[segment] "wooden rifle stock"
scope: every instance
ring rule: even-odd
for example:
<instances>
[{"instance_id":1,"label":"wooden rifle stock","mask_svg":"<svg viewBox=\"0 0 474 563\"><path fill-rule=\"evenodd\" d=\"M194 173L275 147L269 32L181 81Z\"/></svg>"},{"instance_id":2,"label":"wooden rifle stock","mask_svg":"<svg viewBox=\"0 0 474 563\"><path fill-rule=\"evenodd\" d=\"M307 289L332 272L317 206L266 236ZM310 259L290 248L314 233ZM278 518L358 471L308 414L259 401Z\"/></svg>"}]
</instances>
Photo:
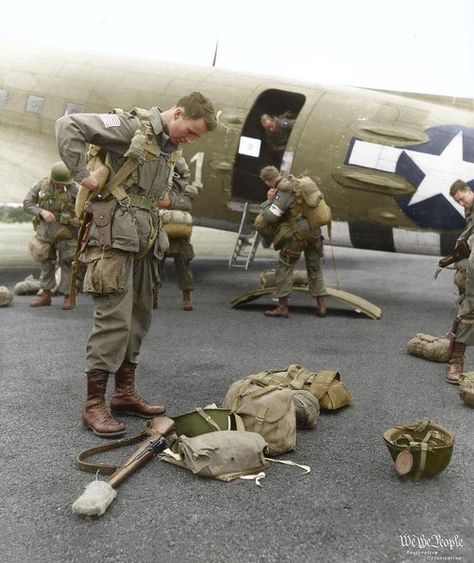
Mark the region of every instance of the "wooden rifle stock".
<instances>
[{"instance_id":1,"label":"wooden rifle stock","mask_svg":"<svg viewBox=\"0 0 474 563\"><path fill-rule=\"evenodd\" d=\"M446 257L441 259L438 264L440 268L444 268L456 262L460 261L469 257L471 251L467 242L462 240L456 247L452 253L452 254Z\"/></svg>"},{"instance_id":2,"label":"wooden rifle stock","mask_svg":"<svg viewBox=\"0 0 474 563\"><path fill-rule=\"evenodd\" d=\"M174 422L171 418L160 416L152 419L147 430L148 436L135 452L126 459L107 480L110 486L115 488L141 467L150 459L168 447L164 436L170 432L174 426Z\"/></svg>"}]
</instances>

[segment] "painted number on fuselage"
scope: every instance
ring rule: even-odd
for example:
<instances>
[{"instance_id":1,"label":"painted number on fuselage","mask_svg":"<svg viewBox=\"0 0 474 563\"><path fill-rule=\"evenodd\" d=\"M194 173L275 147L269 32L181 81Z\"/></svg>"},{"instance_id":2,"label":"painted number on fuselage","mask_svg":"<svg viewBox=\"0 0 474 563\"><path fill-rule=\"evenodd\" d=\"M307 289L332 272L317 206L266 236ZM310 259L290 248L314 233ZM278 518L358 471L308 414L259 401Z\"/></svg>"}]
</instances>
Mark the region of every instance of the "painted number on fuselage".
<instances>
[{"instance_id":1,"label":"painted number on fuselage","mask_svg":"<svg viewBox=\"0 0 474 563\"><path fill-rule=\"evenodd\" d=\"M204 152L197 152L190 160L191 163L196 162L195 177L192 183L195 187L199 188L203 188L202 179L202 170L204 158Z\"/></svg>"}]
</instances>

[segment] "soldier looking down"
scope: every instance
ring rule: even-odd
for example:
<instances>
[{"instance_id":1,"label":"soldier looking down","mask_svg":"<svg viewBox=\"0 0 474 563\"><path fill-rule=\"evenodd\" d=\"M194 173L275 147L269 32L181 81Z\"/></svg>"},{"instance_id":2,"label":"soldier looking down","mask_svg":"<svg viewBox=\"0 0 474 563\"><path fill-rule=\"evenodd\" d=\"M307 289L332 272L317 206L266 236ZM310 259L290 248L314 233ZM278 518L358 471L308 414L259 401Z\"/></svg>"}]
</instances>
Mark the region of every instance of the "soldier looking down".
<instances>
[{"instance_id":1,"label":"soldier looking down","mask_svg":"<svg viewBox=\"0 0 474 563\"><path fill-rule=\"evenodd\" d=\"M159 229L158 202L170 199L169 186L180 145L191 142L217 127L216 118L212 102L198 91L178 99L174 106L164 111L157 107L105 114L72 114L60 118L56 125L57 138L60 155L79 183L93 194L87 211L93 219L89 239L81 242L84 248L81 259L87 266L83 290L92 294L95 302L94 327L88 338L86 359L87 399L82 414L83 424L101 437L114 437L123 435L126 429L124 424L112 416L105 404L106 383L110 372L115 374L115 389L111 403L111 410L117 414L153 417L164 413L166 407L149 405L135 390L134 381L142 341L151 324L153 279L157 279L158 233ZM86 165L87 143L92 143L106 154L106 164L111 169L110 180L97 195L100 167L91 174Z\"/></svg>"},{"instance_id":2,"label":"soldier looking down","mask_svg":"<svg viewBox=\"0 0 474 563\"><path fill-rule=\"evenodd\" d=\"M52 290L56 287L55 271L58 265L60 270L59 292L64 295L62 308L69 311L71 307L69 294L71 281L71 265L76 246L75 233L79 223L74 211L75 203L79 187L73 179L72 175L63 162L59 161L52 166L49 177L43 178L32 187L24 199L23 206L25 211L34 216L33 223L37 239L43 243L49 243L49 253L41 265L40 282L41 294L30 303L31 307L50 306Z\"/></svg>"},{"instance_id":3,"label":"soldier looking down","mask_svg":"<svg viewBox=\"0 0 474 563\"><path fill-rule=\"evenodd\" d=\"M324 299L326 292L323 274L320 267L320 259L323 255L323 247L321 229L312 225L311 214L297 196L300 187L303 182L316 189L314 182L308 177L296 178L292 176L284 180L275 166L266 166L261 170L260 177L268 187L267 201L263 203L261 212L255 226L265 238L272 236L275 249L280 251L275 279L276 283L275 295L278 299L278 305L274 310L265 311L265 316L276 317L288 317L288 298L292 291L294 268L303 251L304 253L310 293L316 299L317 305L314 313L322 318L327 314Z\"/></svg>"},{"instance_id":4,"label":"soldier looking down","mask_svg":"<svg viewBox=\"0 0 474 563\"><path fill-rule=\"evenodd\" d=\"M468 184L462 180L457 180L450 186L450 196L465 209L466 227L457 240L456 247L462 242L467 242L470 252L466 265L465 289L461 289L458 304L457 316L451 340L446 377L447 382L453 384L459 384L459 375L464 371L465 347L474 345L474 256L472 250L473 246L474 222L473 210L474 206L474 193Z\"/></svg>"}]
</instances>

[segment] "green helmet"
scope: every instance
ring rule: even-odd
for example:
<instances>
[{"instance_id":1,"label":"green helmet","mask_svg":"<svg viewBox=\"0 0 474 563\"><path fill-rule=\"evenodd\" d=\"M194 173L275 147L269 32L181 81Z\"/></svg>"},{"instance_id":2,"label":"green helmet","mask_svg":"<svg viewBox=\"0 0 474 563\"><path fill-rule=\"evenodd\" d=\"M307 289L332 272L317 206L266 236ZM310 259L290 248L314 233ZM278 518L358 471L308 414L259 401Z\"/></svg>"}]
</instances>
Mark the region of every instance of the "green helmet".
<instances>
[{"instance_id":1,"label":"green helmet","mask_svg":"<svg viewBox=\"0 0 474 563\"><path fill-rule=\"evenodd\" d=\"M70 184L74 181L71 173L64 163L62 161L58 161L52 166L50 174L51 181L63 184Z\"/></svg>"}]
</instances>

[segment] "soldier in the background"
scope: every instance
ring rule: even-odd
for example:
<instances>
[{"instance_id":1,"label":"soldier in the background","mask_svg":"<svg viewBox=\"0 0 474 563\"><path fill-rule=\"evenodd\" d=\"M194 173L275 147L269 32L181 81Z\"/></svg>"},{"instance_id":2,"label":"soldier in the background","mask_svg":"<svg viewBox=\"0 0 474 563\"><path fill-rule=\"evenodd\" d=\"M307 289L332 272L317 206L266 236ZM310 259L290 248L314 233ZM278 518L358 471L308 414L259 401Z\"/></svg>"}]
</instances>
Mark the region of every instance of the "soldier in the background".
<instances>
[{"instance_id":1,"label":"soldier in the background","mask_svg":"<svg viewBox=\"0 0 474 563\"><path fill-rule=\"evenodd\" d=\"M279 258L275 278L275 295L278 299L278 306L272 310L265 311L265 316L288 318L288 298L293 288L293 272L302 252L304 253L309 289L310 293L316 300L315 314L320 317L326 317L326 309L324 297L326 293L325 283L320 261L323 256L323 241L320 228L315 224L314 210L304 202L300 202L297 196L300 186L306 185L308 192L316 196L319 189L316 183L310 178L306 176L299 178L291 176L287 179L283 179L277 168L273 166L266 166L261 170L260 177L268 188L267 199L262 205L262 209L254 224L255 228L260 232L265 239L272 238L275 250L279 250Z\"/></svg>"},{"instance_id":2,"label":"soldier in the background","mask_svg":"<svg viewBox=\"0 0 474 563\"><path fill-rule=\"evenodd\" d=\"M161 213L164 230L168 233L169 243L169 248L160 264L160 279L162 279L165 259L169 256L173 258L177 276L178 286L182 292L183 310L188 311L193 310L191 293L193 289L193 278L191 262L194 257L194 250L190 240L192 229L192 218L191 213L193 200L198 194L198 189L190 183L190 170L185 160L182 156L176 163L173 179L172 191L177 195L174 203ZM156 288L154 307L158 305L158 288Z\"/></svg>"},{"instance_id":3,"label":"soldier in the background","mask_svg":"<svg viewBox=\"0 0 474 563\"><path fill-rule=\"evenodd\" d=\"M59 292L64 295L62 308L69 311L71 307L69 294L71 279L71 265L76 245L75 234L79 223L74 211L79 185L74 181L71 173L62 161L58 161L52 166L49 177L44 178L35 184L25 197L23 204L24 210L34 216L33 223L35 234L33 244L42 245L46 248L46 258L41 264L40 285L41 293L29 304L33 307L47 306L51 305L51 295L56 285L55 271L59 266L60 272Z\"/></svg>"},{"instance_id":4,"label":"soldier in the background","mask_svg":"<svg viewBox=\"0 0 474 563\"><path fill-rule=\"evenodd\" d=\"M279 162L280 162L286 149L287 143L296 119L296 114L290 111L288 111L279 116L272 116L268 114L263 114L261 117L261 124L265 131L265 139L267 144Z\"/></svg>"},{"instance_id":5,"label":"soldier in the background","mask_svg":"<svg viewBox=\"0 0 474 563\"><path fill-rule=\"evenodd\" d=\"M456 264L457 276L454 281L460 290L457 315L452 333L446 376L446 382L453 384L459 384L459 376L464 370L465 350L467 346L474 346L474 256L472 251L474 230L474 193L468 184L462 180L455 180L450 189L450 196L465 209L466 227L457 240L456 246L463 242L467 243L471 252L468 259Z\"/></svg>"}]
</instances>

